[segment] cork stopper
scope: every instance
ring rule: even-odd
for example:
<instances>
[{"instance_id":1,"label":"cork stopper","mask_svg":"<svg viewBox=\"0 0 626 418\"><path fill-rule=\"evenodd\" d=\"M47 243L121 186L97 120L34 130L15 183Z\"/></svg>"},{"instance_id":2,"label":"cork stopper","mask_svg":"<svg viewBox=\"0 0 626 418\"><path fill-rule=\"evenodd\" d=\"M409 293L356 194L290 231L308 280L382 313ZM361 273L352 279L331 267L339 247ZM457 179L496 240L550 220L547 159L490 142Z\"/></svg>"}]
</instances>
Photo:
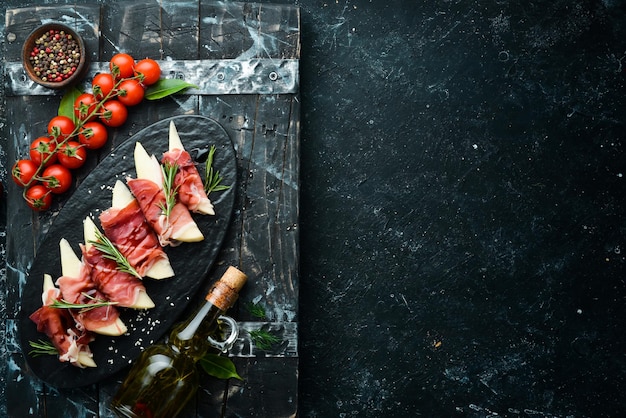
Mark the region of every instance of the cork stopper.
<instances>
[{"instance_id":1,"label":"cork stopper","mask_svg":"<svg viewBox=\"0 0 626 418\"><path fill-rule=\"evenodd\" d=\"M206 296L206 300L223 311L227 310L234 304L238 297L238 293L243 287L247 279L246 275L235 267L230 266L219 280L214 285Z\"/></svg>"}]
</instances>

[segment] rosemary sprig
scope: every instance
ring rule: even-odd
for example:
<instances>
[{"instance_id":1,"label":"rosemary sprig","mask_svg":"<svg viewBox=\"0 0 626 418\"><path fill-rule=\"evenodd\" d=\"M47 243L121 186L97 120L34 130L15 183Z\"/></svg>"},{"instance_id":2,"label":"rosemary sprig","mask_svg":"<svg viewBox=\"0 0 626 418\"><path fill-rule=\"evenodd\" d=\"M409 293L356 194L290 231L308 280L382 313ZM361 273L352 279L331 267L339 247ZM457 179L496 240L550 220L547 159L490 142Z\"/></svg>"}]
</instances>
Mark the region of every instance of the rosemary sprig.
<instances>
[{"instance_id":1,"label":"rosemary sprig","mask_svg":"<svg viewBox=\"0 0 626 418\"><path fill-rule=\"evenodd\" d=\"M109 239L98 230L95 233L96 240L90 241L89 242L102 253L105 258L115 261L117 265L118 270L132 275L140 279L142 278L140 274L133 267L128 260L114 245Z\"/></svg>"},{"instance_id":2,"label":"rosemary sprig","mask_svg":"<svg viewBox=\"0 0 626 418\"><path fill-rule=\"evenodd\" d=\"M29 341L30 346L33 348L29 353L32 357L36 357L46 355L58 355L58 351L50 341L45 341L40 339L37 342Z\"/></svg>"},{"instance_id":3,"label":"rosemary sprig","mask_svg":"<svg viewBox=\"0 0 626 418\"><path fill-rule=\"evenodd\" d=\"M178 187L174 187L174 182L176 174L178 170L178 164L169 162L166 162L161 168L163 176L163 188L166 200L164 204L160 204L161 209L166 218L169 218L171 211L176 203L176 196L178 191Z\"/></svg>"},{"instance_id":4,"label":"rosemary sprig","mask_svg":"<svg viewBox=\"0 0 626 418\"><path fill-rule=\"evenodd\" d=\"M255 345L255 346L261 350L266 350L270 349L274 345L280 342L281 340L280 338L263 329L248 331L252 341Z\"/></svg>"},{"instance_id":5,"label":"rosemary sprig","mask_svg":"<svg viewBox=\"0 0 626 418\"><path fill-rule=\"evenodd\" d=\"M215 145L211 145L208 156L206 162L205 168L206 173L204 182L204 186L206 194L208 195L212 192L222 191L230 188L230 186L220 185L224 177L220 175L219 171L214 171L213 166L214 155L216 150Z\"/></svg>"},{"instance_id":6,"label":"rosemary sprig","mask_svg":"<svg viewBox=\"0 0 626 418\"><path fill-rule=\"evenodd\" d=\"M246 311L247 310L253 316L260 319L266 319L266 312L264 307L258 304L251 302L249 302L245 304Z\"/></svg>"},{"instance_id":7,"label":"rosemary sprig","mask_svg":"<svg viewBox=\"0 0 626 418\"><path fill-rule=\"evenodd\" d=\"M108 301L100 299L97 299L89 295L82 293L82 295L96 302L86 304L74 303L69 302L63 299L55 300L52 304L48 305L53 308L64 309L80 309L82 312L101 307L115 305L119 302Z\"/></svg>"}]
</instances>

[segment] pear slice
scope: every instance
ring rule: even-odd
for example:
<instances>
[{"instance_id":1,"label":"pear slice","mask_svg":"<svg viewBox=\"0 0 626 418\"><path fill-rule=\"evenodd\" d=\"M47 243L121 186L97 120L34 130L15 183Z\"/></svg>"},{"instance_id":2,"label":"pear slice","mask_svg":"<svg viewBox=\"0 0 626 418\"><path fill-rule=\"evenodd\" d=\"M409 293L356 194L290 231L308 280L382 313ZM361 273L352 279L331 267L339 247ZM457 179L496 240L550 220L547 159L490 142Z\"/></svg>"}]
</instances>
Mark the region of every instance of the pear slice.
<instances>
[{"instance_id":1,"label":"pear slice","mask_svg":"<svg viewBox=\"0 0 626 418\"><path fill-rule=\"evenodd\" d=\"M151 266L145 273L146 277L158 280L169 278L174 276L175 274L171 265L168 259L160 259Z\"/></svg>"},{"instance_id":2,"label":"pear slice","mask_svg":"<svg viewBox=\"0 0 626 418\"><path fill-rule=\"evenodd\" d=\"M90 355L84 352L80 352L78 355L77 362L81 365L85 367L97 367L97 365L93 359Z\"/></svg>"},{"instance_id":3,"label":"pear slice","mask_svg":"<svg viewBox=\"0 0 626 418\"><path fill-rule=\"evenodd\" d=\"M169 130L169 134L168 149L171 151L177 149L184 150L184 147L181 140L176 127L173 121L170 121Z\"/></svg>"},{"instance_id":4,"label":"pear slice","mask_svg":"<svg viewBox=\"0 0 626 418\"><path fill-rule=\"evenodd\" d=\"M46 293L51 290L56 289L56 288L53 282L52 276L49 274L44 274L43 277L43 293Z\"/></svg>"},{"instance_id":5,"label":"pear slice","mask_svg":"<svg viewBox=\"0 0 626 418\"><path fill-rule=\"evenodd\" d=\"M134 159L137 177L139 179L150 180L162 188L163 180L161 168L160 164L154 155L150 156L140 142L136 142L134 152Z\"/></svg>"},{"instance_id":6,"label":"pear slice","mask_svg":"<svg viewBox=\"0 0 626 418\"><path fill-rule=\"evenodd\" d=\"M42 305L50 305L54 299L59 293L58 289L54 284L51 274L44 274L43 277Z\"/></svg>"},{"instance_id":7,"label":"pear slice","mask_svg":"<svg viewBox=\"0 0 626 418\"><path fill-rule=\"evenodd\" d=\"M208 200L202 200L196 209L196 212L201 213L207 215L215 215L215 212L213 204Z\"/></svg>"},{"instance_id":8,"label":"pear slice","mask_svg":"<svg viewBox=\"0 0 626 418\"><path fill-rule=\"evenodd\" d=\"M155 307L155 303L154 302L145 291L141 290L138 294L136 299L134 303L130 308L137 309L150 309Z\"/></svg>"},{"instance_id":9,"label":"pear slice","mask_svg":"<svg viewBox=\"0 0 626 418\"><path fill-rule=\"evenodd\" d=\"M172 233L172 239L183 242L198 242L204 240L204 237L202 233L195 223L190 223Z\"/></svg>"},{"instance_id":10,"label":"pear slice","mask_svg":"<svg viewBox=\"0 0 626 418\"><path fill-rule=\"evenodd\" d=\"M117 209L122 209L129 205L135 198L134 197L126 185L121 181L117 180L113 188L112 193L112 203L111 207Z\"/></svg>"},{"instance_id":11,"label":"pear slice","mask_svg":"<svg viewBox=\"0 0 626 418\"><path fill-rule=\"evenodd\" d=\"M96 236L98 231L97 227L93 221L91 217L88 216L84 219L83 226L84 244L87 251L93 246L92 242L97 240Z\"/></svg>"},{"instance_id":12,"label":"pear slice","mask_svg":"<svg viewBox=\"0 0 626 418\"><path fill-rule=\"evenodd\" d=\"M71 247L68 241L64 238L62 238L59 243L60 251L60 257L61 263L62 275L67 277L76 278L80 277L81 264L81 260L77 257L74 251Z\"/></svg>"},{"instance_id":13,"label":"pear slice","mask_svg":"<svg viewBox=\"0 0 626 418\"><path fill-rule=\"evenodd\" d=\"M127 328L120 318L117 318L115 322L109 325L101 327L97 329L93 330L93 332L101 335L114 336L121 336L127 332Z\"/></svg>"}]
</instances>

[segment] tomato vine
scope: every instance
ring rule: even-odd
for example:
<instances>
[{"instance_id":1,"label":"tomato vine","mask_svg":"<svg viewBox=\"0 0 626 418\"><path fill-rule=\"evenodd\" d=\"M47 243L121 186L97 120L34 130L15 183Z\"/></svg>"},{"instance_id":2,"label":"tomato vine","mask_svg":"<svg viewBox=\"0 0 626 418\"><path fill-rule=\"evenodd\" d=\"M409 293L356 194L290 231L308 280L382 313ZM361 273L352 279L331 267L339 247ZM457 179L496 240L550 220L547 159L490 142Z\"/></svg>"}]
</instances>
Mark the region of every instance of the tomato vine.
<instances>
[{"instance_id":1,"label":"tomato vine","mask_svg":"<svg viewBox=\"0 0 626 418\"><path fill-rule=\"evenodd\" d=\"M187 88L196 86L180 79L162 79L160 66L156 61L148 58L136 62L129 54L120 53L113 56L109 63L109 72L102 72L95 75L91 84L91 92L85 92L75 87L68 89L61 99L56 116L49 121L46 134L39 136L30 143L27 157L17 160L12 167L12 180L23 189L23 197L30 208L36 211L43 211L50 208L52 201L52 194L59 194L71 189L66 185L72 183L71 170L82 166L89 150L101 148L108 139L107 129L119 127L126 122L128 115L128 108L139 104L144 100L157 100L177 93Z\"/></svg>"}]
</instances>

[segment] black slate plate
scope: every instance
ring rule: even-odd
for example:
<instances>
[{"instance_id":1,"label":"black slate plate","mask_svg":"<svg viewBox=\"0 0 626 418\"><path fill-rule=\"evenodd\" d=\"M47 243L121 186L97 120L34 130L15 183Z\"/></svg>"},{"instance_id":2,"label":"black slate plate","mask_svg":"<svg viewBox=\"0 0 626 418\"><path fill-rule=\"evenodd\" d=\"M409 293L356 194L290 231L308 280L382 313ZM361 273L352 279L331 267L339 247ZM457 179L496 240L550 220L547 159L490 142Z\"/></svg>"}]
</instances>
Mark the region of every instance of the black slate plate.
<instances>
[{"instance_id":1,"label":"black slate plate","mask_svg":"<svg viewBox=\"0 0 626 418\"><path fill-rule=\"evenodd\" d=\"M42 277L46 272L55 279L61 275L58 240L65 237L80 256L79 243L83 242L82 220L89 214L100 228L98 215L111 205L111 190L116 180L135 176L133 153L136 141L141 142L145 149L159 158L168 146L169 121L173 119L185 148L199 165L200 174L204 177L204 167L209 147L215 144L216 150L213 165L224 177L223 184L232 186L226 191L214 193L210 196L216 211L216 216L193 215L206 239L198 243L184 243L176 247L165 248L177 276L159 281L148 279L144 280L148 294L154 300L156 308L144 311L120 308L122 318L130 332L119 337L96 336L96 340L90 344L98 368L81 369L60 361L54 356L26 357L27 364L37 376L46 382L60 388L78 387L96 382L117 372L135 359L141 351L168 331L202 284L217 255L225 237L233 210L236 186L236 156L230 137L219 124L211 119L199 116L178 116L158 122L144 129L112 151L87 177L68 200L50 228L40 246L23 291L19 326L21 347L26 354L30 349L29 341L45 340L46 336L36 331L36 325L27 317L41 306Z\"/></svg>"}]
</instances>

